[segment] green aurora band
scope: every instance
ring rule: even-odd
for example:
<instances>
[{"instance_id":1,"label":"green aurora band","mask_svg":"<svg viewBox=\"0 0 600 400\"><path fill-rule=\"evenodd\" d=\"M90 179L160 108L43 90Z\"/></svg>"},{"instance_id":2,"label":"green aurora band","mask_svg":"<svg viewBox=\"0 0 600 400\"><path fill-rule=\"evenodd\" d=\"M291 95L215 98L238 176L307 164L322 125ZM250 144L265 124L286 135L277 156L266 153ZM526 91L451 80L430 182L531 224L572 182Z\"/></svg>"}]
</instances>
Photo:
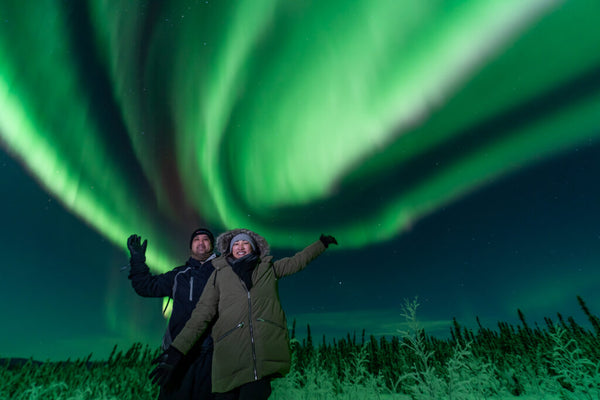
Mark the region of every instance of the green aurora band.
<instances>
[{"instance_id":1,"label":"green aurora band","mask_svg":"<svg viewBox=\"0 0 600 400\"><path fill-rule=\"evenodd\" d=\"M200 222L219 230L243 226L264 234L274 247L299 248L323 232L335 234L346 249L392 239L425 215L517 169L600 138L600 2L592 0L421 1L404 0L350 1L287 1L281 0L136 2L113 0L82 2L37 1L33 2L0 1L0 143L64 206L118 246L134 231L150 239L148 263L162 272L177 264L181 239Z\"/></svg>"}]
</instances>

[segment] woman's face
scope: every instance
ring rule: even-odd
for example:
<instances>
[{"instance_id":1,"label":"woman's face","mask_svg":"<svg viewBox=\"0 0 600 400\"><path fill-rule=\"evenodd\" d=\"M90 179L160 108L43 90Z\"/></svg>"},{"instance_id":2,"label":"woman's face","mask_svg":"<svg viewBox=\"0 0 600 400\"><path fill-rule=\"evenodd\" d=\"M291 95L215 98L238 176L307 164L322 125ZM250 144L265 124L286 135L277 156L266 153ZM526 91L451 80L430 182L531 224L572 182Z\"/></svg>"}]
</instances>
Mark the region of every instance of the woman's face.
<instances>
[{"instance_id":1,"label":"woman's face","mask_svg":"<svg viewBox=\"0 0 600 400\"><path fill-rule=\"evenodd\" d=\"M232 247L232 255L234 259L238 259L243 257L248 254L252 253L252 248L251 244L247 241L243 240L235 241Z\"/></svg>"}]
</instances>

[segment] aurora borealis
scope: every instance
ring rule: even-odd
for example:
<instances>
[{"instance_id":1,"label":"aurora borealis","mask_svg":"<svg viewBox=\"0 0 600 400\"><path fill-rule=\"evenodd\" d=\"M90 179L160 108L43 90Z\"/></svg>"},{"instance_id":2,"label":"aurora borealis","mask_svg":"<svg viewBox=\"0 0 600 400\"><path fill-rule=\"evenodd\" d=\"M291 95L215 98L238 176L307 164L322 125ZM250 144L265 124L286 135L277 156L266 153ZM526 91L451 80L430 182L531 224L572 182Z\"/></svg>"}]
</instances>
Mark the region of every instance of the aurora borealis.
<instances>
[{"instance_id":1,"label":"aurora borealis","mask_svg":"<svg viewBox=\"0 0 600 400\"><path fill-rule=\"evenodd\" d=\"M241 226L260 232L278 252L299 249L323 232L334 234L342 245L325 259L332 263L361 259L374 248L386 255L386 265L400 265L410 258L382 249L403 248L423 222L492 191L504 182L567 157L583 148L598 152L600 133L600 3L591 0L429 1L387 0L363 2L258 0L248 1L43 1L36 2L0 1L0 145L32 182L88 233L65 232L65 237L101 237L112 257L97 268L117 269L127 261L123 252L126 236L135 232L149 239L148 262L155 271L165 271L182 262L189 232L204 224L217 232ZM102 316L111 327L117 324L115 293ZM326 282L337 289L351 279L336 268ZM442 242L433 235L428 251L435 253ZM3 213L11 214L21 205L5 203ZM365 308L360 296L348 310ZM298 308L290 296L291 312L309 313ZM520 217L506 208L504 219ZM43 218L22 223L43 226ZM95 251L80 242L76 247ZM597 212L586 220L598 221ZM140 309L151 309L141 300Z\"/></svg>"}]
</instances>

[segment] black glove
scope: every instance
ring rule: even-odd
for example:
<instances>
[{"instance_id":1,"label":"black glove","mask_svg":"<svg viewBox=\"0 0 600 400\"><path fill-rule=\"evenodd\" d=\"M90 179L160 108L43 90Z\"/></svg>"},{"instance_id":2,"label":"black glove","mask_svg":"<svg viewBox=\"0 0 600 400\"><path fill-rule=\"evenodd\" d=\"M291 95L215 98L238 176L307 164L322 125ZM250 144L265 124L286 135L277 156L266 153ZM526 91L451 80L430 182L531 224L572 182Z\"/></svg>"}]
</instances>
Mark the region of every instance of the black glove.
<instances>
[{"instance_id":1,"label":"black glove","mask_svg":"<svg viewBox=\"0 0 600 400\"><path fill-rule=\"evenodd\" d=\"M132 262L145 262L145 253L147 245L147 240L144 240L143 245L141 242L141 237L134 234L128 237L127 246L130 253Z\"/></svg>"},{"instance_id":2,"label":"black glove","mask_svg":"<svg viewBox=\"0 0 600 400\"><path fill-rule=\"evenodd\" d=\"M328 235L326 236L323 234L321 234L320 238L321 242L326 246L324 247L328 248L329 244L333 244L332 243L337 245L338 243L336 239L332 236Z\"/></svg>"},{"instance_id":3,"label":"black glove","mask_svg":"<svg viewBox=\"0 0 600 400\"><path fill-rule=\"evenodd\" d=\"M183 357L183 354L178 350L172 346L169 346L167 350L160 355L159 357L152 361L152 364L157 364L148 376L153 384L158 384L161 386L167 386L172 378L173 372Z\"/></svg>"}]
</instances>

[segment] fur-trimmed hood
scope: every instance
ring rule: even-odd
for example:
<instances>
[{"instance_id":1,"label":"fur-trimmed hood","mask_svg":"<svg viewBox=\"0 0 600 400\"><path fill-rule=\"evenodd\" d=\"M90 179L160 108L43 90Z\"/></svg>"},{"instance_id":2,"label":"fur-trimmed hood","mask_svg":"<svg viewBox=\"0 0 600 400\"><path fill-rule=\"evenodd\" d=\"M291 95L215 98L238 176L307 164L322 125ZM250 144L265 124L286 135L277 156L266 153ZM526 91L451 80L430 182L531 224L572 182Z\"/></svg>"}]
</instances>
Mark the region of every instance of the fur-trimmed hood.
<instances>
[{"instance_id":1,"label":"fur-trimmed hood","mask_svg":"<svg viewBox=\"0 0 600 400\"><path fill-rule=\"evenodd\" d=\"M218 250L223 256L227 256L230 254L229 249L230 243L233 238L234 237L239 234L242 233L249 235L253 240L258 248L257 253L258 256L263 257L269 255L270 247L268 243L265 238L258 234L254 232L247 229L235 229L219 235L216 241Z\"/></svg>"}]
</instances>

